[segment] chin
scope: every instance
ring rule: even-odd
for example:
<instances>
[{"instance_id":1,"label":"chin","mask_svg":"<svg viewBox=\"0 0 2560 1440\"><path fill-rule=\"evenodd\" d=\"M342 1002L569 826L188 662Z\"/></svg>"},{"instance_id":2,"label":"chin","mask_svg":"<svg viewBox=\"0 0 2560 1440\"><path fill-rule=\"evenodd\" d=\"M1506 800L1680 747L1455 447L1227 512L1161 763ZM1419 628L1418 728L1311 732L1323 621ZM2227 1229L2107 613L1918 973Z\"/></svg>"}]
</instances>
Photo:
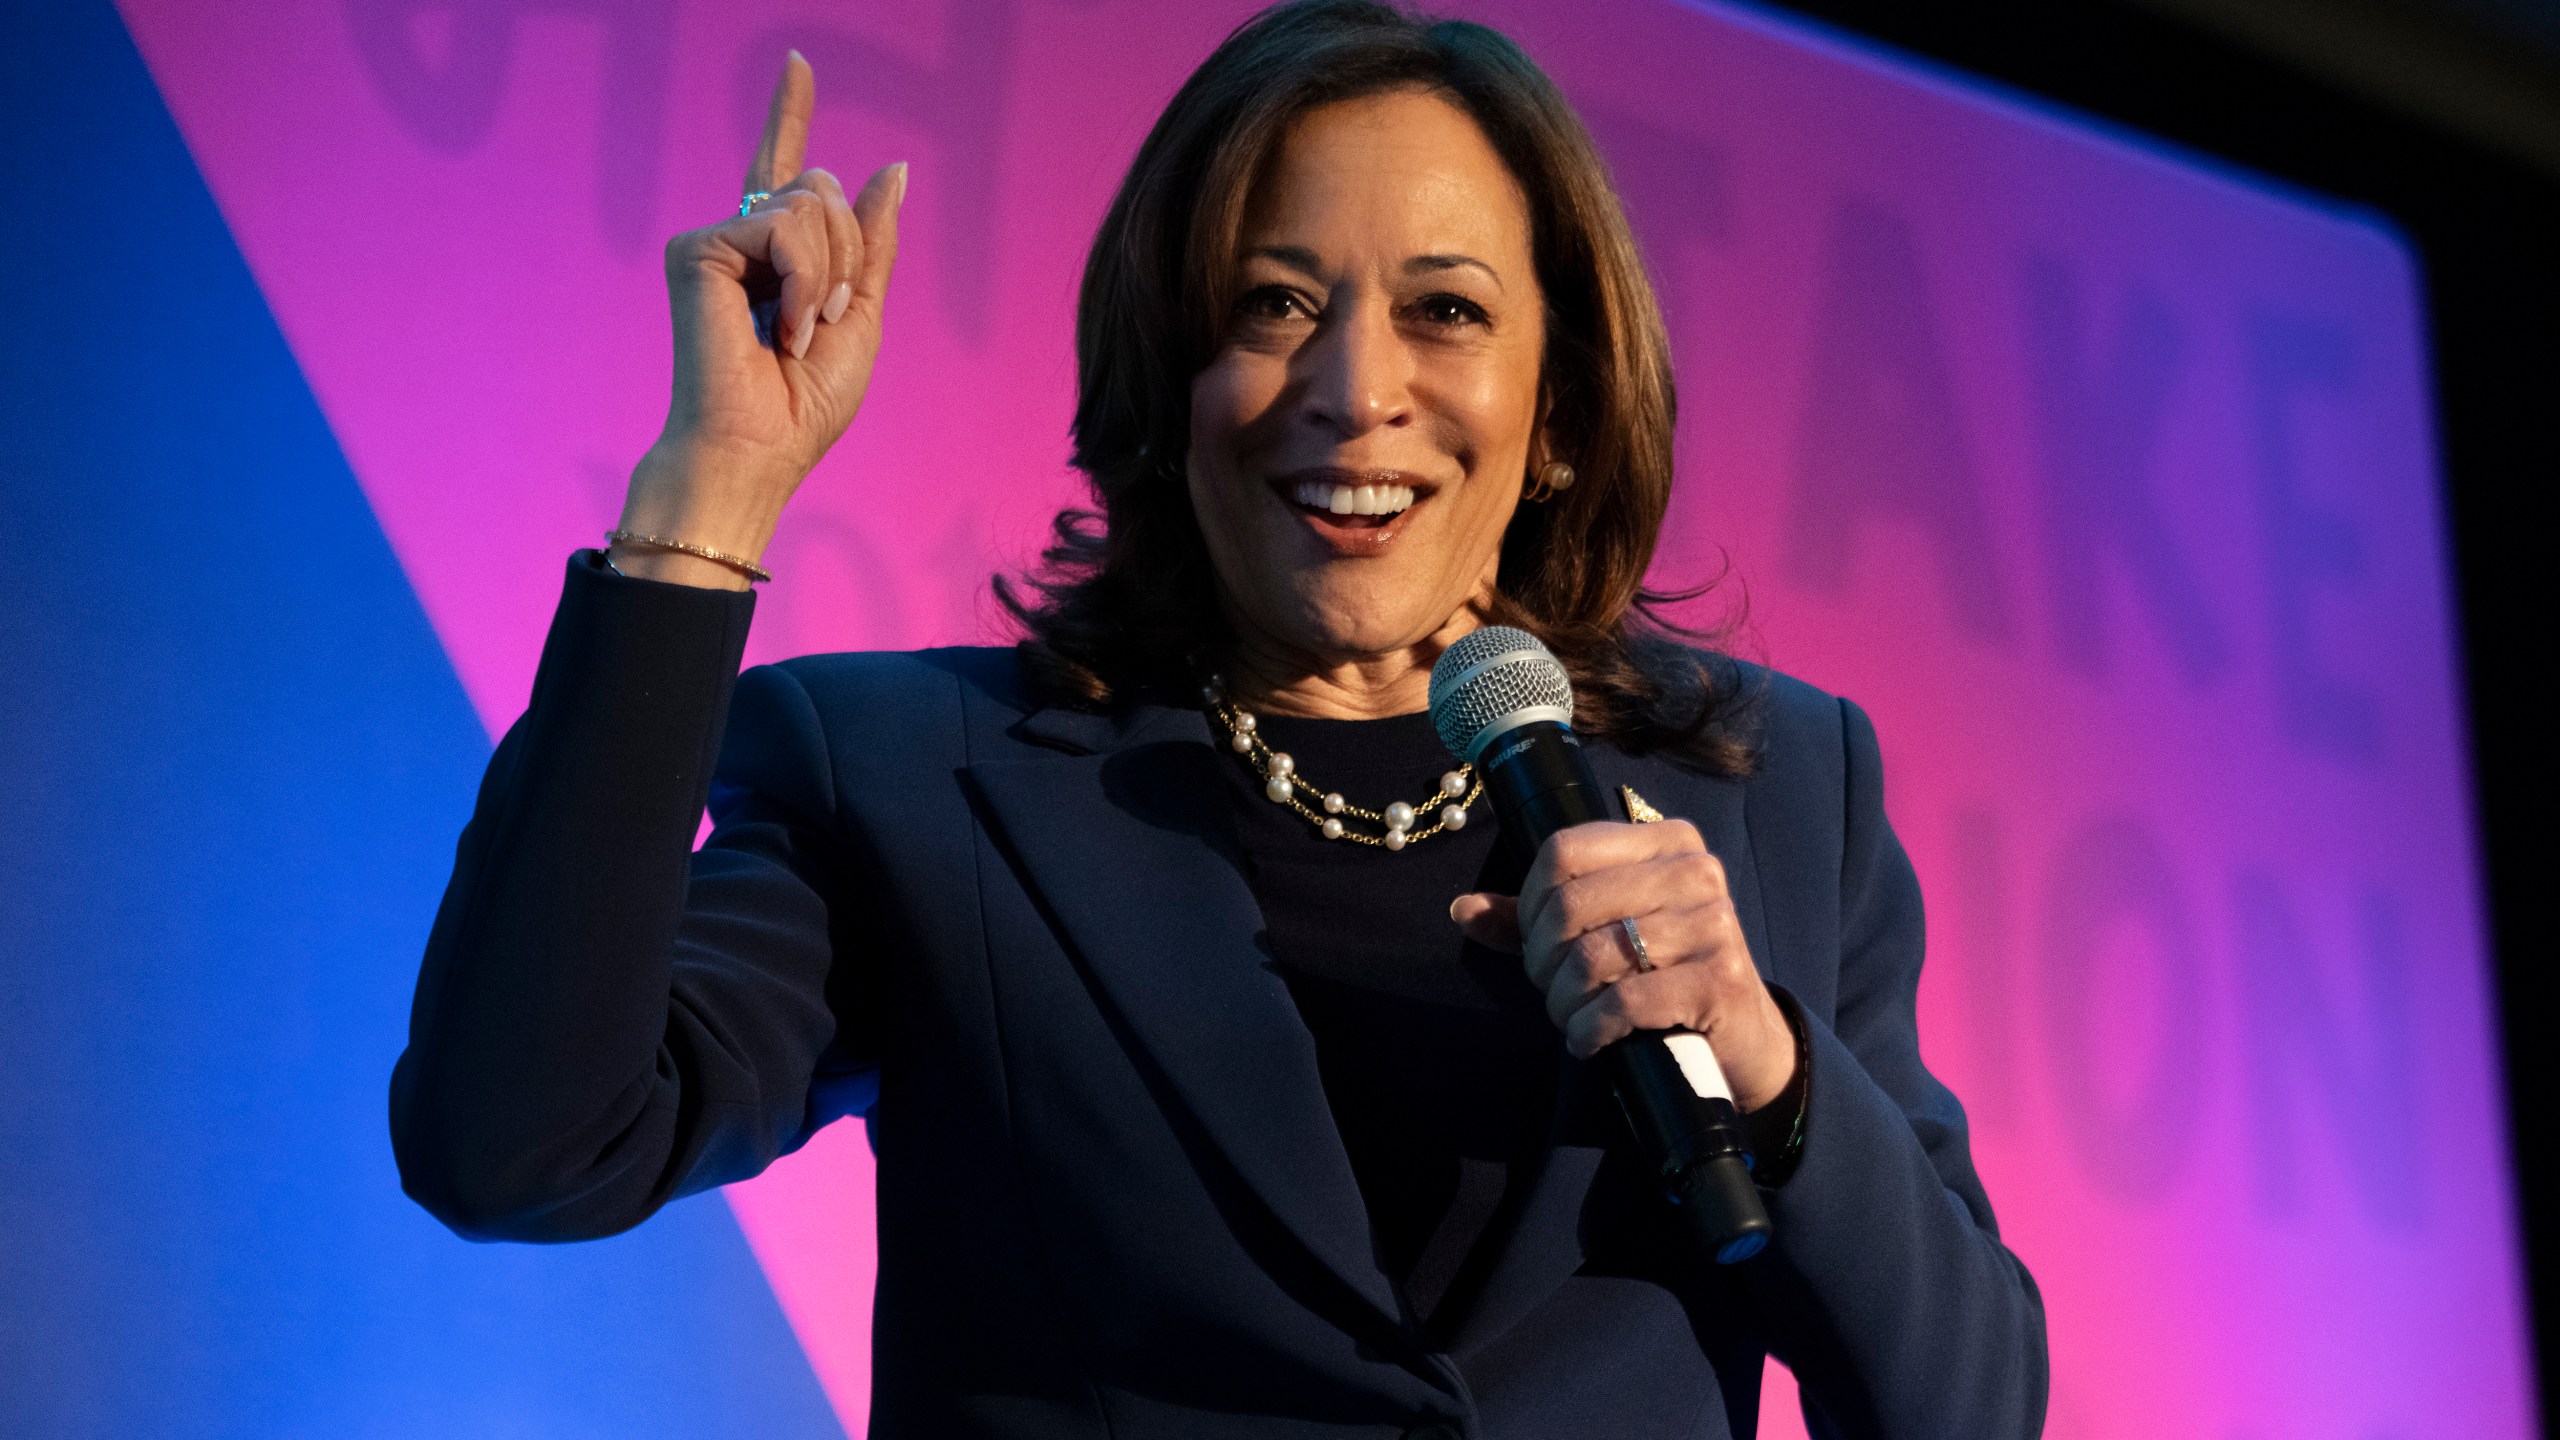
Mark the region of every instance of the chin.
<instances>
[{"instance_id":1,"label":"chin","mask_svg":"<svg viewBox=\"0 0 2560 1440\"><path fill-rule=\"evenodd\" d=\"M1389 654L1417 645L1442 629L1455 605L1445 610L1426 603L1417 604L1404 587L1361 585L1349 587L1326 587L1306 597L1287 625L1275 628L1293 645L1315 655L1344 660Z\"/></svg>"}]
</instances>

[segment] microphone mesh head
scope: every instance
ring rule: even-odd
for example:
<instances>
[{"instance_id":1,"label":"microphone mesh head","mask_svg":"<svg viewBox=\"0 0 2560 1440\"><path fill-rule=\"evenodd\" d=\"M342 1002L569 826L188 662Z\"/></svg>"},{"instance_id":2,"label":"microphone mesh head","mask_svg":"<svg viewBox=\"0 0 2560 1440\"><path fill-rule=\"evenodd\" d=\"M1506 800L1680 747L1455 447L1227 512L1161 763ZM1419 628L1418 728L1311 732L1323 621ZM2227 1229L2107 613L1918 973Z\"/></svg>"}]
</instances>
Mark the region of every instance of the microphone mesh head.
<instances>
[{"instance_id":1,"label":"microphone mesh head","mask_svg":"<svg viewBox=\"0 0 2560 1440\"><path fill-rule=\"evenodd\" d=\"M1434 664L1429 686L1430 712L1437 733L1452 755L1472 763L1487 741L1521 724L1543 719L1570 726L1573 700L1569 680L1563 667L1537 637L1515 627L1486 626L1469 633L1447 648Z\"/></svg>"}]
</instances>

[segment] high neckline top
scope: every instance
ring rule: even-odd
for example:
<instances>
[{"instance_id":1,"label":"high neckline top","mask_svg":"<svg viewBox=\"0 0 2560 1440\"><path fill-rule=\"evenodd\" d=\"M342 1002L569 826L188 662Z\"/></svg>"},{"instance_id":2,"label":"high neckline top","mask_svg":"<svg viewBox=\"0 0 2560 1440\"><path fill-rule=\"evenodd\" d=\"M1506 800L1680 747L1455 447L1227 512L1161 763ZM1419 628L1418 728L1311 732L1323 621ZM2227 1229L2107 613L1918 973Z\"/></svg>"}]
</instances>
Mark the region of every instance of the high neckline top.
<instances>
[{"instance_id":1,"label":"high neckline top","mask_svg":"<svg viewBox=\"0 0 2560 1440\"><path fill-rule=\"evenodd\" d=\"M1523 1181L1544 1149L1563 1058L1560 1037L1516 956L1468 942L1447 914L1451 900L1473 890L1516 893L1525 865L1502 846L1491 809L1480 806L1463 830L1445 831L1396 851L1321 837L1314 823L1265 795L1261 779L1240 758L1227 766L1247 878L1265 918L1271 950L1314 1042L1326 1094L1370 1217L1377 1256L1419 1322L1427 1323L1463 1290L1512 1190ZM1374 811L1397 799L1418 805L1454 764L1423 713L1369 721L1258 715L1263 740L1293 758L1300 776Z\"/></svg>"}]
</instances>

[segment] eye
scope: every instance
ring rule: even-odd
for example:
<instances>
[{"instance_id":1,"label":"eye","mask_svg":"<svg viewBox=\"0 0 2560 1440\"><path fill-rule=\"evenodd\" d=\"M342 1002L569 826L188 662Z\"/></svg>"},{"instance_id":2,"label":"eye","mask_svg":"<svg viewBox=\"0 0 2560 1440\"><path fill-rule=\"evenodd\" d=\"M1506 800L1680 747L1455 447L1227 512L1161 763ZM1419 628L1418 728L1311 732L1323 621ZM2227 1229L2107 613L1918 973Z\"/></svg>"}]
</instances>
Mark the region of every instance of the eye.
<instances>
[{"instance_id":1,"label":"eye","mask_svg":"<svg viewBox=\"0 0 2560 1440\"><path fill-rule=\"evenodd\" d=\"M1266 285L1248 291L1237 302L1237 313L1240 318L1261 321L1280 321L1299 318L1313 318L1312 308L1301 295L1282 285Z\"/></svg>"},{"instance_id":2,"label":"eye","mask_svg":"<svg viewBox=\"0 0 2560 1440\"><path fill-rule=\"evenodd\" d=\"M1484 325L1489 323L1489 318L1483 307L1465 297L1445 292L1426 295L1414 307L1417 314L1427 323L1438 326Z\"/></svg>"}]
</instances>

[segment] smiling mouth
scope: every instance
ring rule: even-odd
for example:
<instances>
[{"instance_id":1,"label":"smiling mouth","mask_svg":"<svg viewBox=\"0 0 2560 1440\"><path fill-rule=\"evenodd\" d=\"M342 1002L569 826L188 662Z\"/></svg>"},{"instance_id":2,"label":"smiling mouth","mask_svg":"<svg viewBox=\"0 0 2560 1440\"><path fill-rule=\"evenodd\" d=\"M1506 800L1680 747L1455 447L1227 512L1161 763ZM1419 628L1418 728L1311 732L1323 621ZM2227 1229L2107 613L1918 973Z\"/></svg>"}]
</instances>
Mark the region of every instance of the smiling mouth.
<instances>
[{"instance_id":1,"label":"smiling mouth","mask_svg":"<svg viewBox=\"0 0 2560 1440\"><path fill-rule=\"evenodd\" d=\"M1290 489L1290 498L1298 508L1342 520L1382 523L1411 508L1418 496L1414 486L1394 483L1372 483L1352 484L1326 480L1300 479Z\"/></svg>"},{"instance_id":2,"label":"smiling mouth","mask_svg":"<svg viewBox=\"0 0 2560 1440\"><path fill-rule=\"evenodd\" d=\"M1328 468L1279 477L1271 485L1276 495L1307 520L1319 536L1365 549L1382 543L1434 489L1399 471L1363 472Z\"/></svg>"}]
</instances>

